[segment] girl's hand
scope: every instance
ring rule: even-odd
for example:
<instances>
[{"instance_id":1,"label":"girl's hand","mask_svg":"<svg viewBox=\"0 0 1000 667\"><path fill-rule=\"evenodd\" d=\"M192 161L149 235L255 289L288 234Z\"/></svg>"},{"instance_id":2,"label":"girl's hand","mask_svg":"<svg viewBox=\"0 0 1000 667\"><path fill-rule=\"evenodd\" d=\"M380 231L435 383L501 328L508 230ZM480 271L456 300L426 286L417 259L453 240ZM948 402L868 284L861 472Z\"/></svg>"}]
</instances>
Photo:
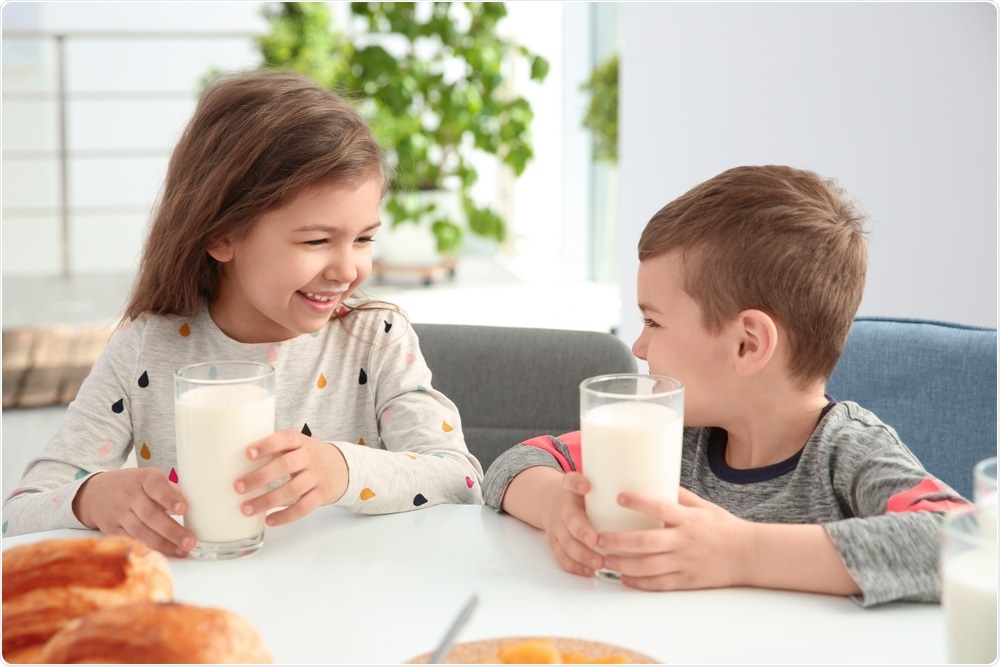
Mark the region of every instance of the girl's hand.
<instances>
[{"instance_id":1,"label":"girl's hand","mask_svg":"<svg viewBox=\"0 0 1000 667\"><path fill-rule=\"evenodd\" d=\"M97 529L107 535L124 535L132 537L167 555L183 557L194 547L196 540L194 534L176 521L170 514L182 515L186 512L187 504L178 487L161 470L150 468L127 468L98 473L86 480L73 500L73 511L84 525Z\"/></svg>"},{"instance_id":2,"label":"girl's hand","mask_svg":"<svg viewBox=\"0 0 1000 667\"><path fill-rule=\"evenodd\" d=\"M601 568L604 562L600 553L595 550L599 534L591 525L586 515L584 505L584 496L590 489L589 481L580 473L569 472L562 475L558 485L552 489L542 520L549 547L561 567L571 573L588 577L593 576L595 570Z\"/></svg>"},{"instance_id":3,"label":"girl's hand","mask_svg":"<svg viewBox=\"0 0 1000 667\"><path fill-rule=\"evenodd\" d=\"M748 522L681 487L678 504L643 494L626 492L619 495L619 504L664 521L664 528L604 533L599 537L598 546L610 553L605 556L606 567L622 573L622 584L644 590L670 590L711 588L741 585L745 580L745 549Z\"/></svg>"},{"instance_id":4,"label":"girl's hand","mask_svg":"<svg viewBox=\"0 0 1000 667\"><path fill-rule=\"evenodd\" d=\"M320 506L335 502L346 492L349 478L347 464L338 447L315 439L294 430L283 430L252 444L247 449L248 459L256 460L274 457L259 468L237 479L234 484L236 492L242 494L265 488L273 482L291 476L287 482L257 497L245 500L241 508L245 515L250 516L277 507L288 507L267 516L267 526L283 525L301 518Z\"/></svg>"}]
</instances>

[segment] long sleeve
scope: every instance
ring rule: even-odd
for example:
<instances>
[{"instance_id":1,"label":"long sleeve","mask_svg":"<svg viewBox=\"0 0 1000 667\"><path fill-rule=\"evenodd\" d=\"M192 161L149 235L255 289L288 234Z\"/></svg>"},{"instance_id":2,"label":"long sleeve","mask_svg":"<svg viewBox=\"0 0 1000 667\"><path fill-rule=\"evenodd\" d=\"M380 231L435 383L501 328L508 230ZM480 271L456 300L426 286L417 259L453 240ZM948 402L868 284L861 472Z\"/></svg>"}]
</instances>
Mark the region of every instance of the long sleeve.
<instances>
[{"instance_id":1,"label":"long sleeve","mask_svg":"<svg viewBox=\"0 0 1000 667\"><path fill-rule=\"evenodd\" d=\"M483 473L478 460L470 454L464 440L459 412L453 402L432 386L432 374L421 353L416 335L404 318L387 310L379 324L383 337L373 343L367 364L358 370L359 384L363 378L371 397L378 420L378 436L384 448L360 447L343 441L335 442L347 460L350 475L348 488L336 505L364 513L384 513L404 511L443 503L482 504Z\"/></svg>"},{"instance_id":2,"label":"long sleeve","mask_svg":"<svg viewBox=\"0 0 1000 667\"><path fill-rule=\"evenodd\" d=\"M73 512L72 503L81 485L95 472L121 468L132 448L130 387L132 370L138 357L135 334L121 330L113 335L82 385L75 400L69 406L63 421L41 456L30 461L20 483L3 505L3 535L11 536L32 532L65 528L84 528Z\"/></svg>"},{"instance_id":3,"label":"long sleeve","mask_svg":"<svg viewBox=\"0 0 1000 667\"><path fill-rule=\"evenodd\" d=\"M558 437L545 435L517 445L507 450L497 457L486 472L483 484L484 503L502 512L502 502L508 486L515 477L528 468L542 466L565 472L577 469L578 465L566 443ZM579 434L566 434L563 438Z\"/></svg>"}]
</instances>

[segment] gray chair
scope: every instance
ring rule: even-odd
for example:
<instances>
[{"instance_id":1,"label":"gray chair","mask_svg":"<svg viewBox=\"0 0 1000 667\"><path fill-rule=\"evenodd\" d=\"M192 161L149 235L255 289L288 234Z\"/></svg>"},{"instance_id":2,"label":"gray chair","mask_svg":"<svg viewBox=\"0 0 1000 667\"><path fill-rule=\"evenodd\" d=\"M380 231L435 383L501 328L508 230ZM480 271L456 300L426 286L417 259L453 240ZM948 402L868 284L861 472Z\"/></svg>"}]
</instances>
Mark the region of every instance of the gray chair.
<instances>
[{"instance_id":1,"label":"gray chair","mask_svg":"<svg viewBox=\"0 0 1000 667\"><path fill-rule=\"evenodd\" d=\"M828 393L838 399L854 401L876 414L881 420L895 429L903 441L929 471L967 498L971 495L973 465L978 461L997 454L997 329L917 319L860 317L855 320L844 351L827 386Z\"/></svg>"},{"instance_id":2,"label":"gray chair","mask_svg":"<svg viewBox=\"0 0 1000 667\"><path fill-rule=\"evenodd\" d=\"M636 372L637 364L628 346L610 333L547 329L413 323L423 354L432 372L433 385L455 402L461 414L463 429L469 449L479 460L485 471L502 452L528 438L545 434L559 434L579 429L579 384L588 377L619 372Z\"/></svg>"}]
</instances>

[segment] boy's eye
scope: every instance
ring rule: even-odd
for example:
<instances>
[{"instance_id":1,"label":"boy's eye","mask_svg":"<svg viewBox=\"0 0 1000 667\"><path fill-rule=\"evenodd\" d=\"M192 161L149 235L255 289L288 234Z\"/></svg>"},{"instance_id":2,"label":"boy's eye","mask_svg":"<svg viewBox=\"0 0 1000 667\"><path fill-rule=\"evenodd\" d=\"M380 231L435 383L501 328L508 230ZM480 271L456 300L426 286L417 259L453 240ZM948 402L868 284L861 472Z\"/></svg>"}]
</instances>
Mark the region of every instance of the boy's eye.
<instances>
[{"instance_id":1,"label":"boy's eye","mask_svg":"<svg viewBox=\"0 0 1000 667\"><path fill-rule=\"evenodd\" d=\"M643 318L642 321L644 325L645 326L651 328L655 328L659 327L659 325L651 319L647 318Z\"/></svg>"}]
</instances>

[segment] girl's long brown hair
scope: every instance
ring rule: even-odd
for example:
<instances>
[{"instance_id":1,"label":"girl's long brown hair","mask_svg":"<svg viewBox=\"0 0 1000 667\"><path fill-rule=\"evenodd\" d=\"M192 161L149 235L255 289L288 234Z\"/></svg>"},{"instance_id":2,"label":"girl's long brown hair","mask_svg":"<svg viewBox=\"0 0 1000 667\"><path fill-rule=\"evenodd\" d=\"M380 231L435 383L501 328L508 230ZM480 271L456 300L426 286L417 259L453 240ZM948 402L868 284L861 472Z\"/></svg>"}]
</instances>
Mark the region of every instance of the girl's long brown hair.
<instances>
[{"instance_id":1,"label":"girl's long brown hair","mask_svg":"<svg viewBox=\"0 0 1000 667\"><path fill-rule=\"evenodd\" d=\"M205 90L171 157L163 190L144 248L139 270L123 319L134 319L143 313L190 316L196 313L201 302L215 298L220 275L220 264L208 254L208 248L222 239L241 240L261 214L312 186L329 183L360 184L373 177L387 183L384 154L361 115L347 101L308 78L295 72L257 70L220 77Z\"/></svg>"}]
</instances>

